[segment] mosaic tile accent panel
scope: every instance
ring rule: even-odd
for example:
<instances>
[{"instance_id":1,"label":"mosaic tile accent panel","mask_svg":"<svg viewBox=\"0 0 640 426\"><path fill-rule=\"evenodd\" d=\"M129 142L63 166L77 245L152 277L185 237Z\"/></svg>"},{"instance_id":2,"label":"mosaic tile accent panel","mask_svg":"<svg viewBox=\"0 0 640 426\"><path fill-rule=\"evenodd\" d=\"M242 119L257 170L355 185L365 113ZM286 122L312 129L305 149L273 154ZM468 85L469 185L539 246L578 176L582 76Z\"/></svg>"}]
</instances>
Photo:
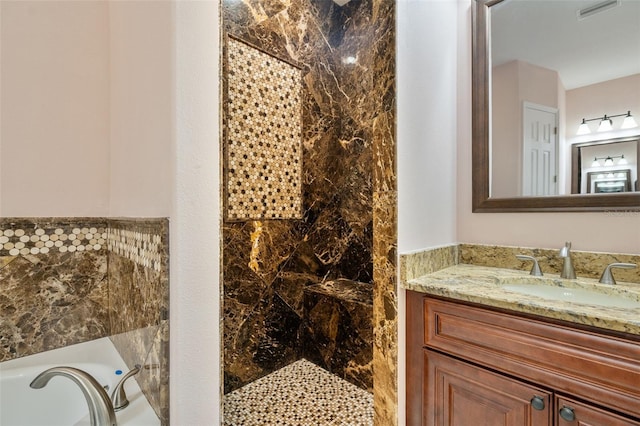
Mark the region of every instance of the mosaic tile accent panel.
<instances>
[{"instance_id":1,"label":"mosaic tile accent panel","mask_svg":"<svg viewBox=\"0 0 640 426\"><path fill-rule=\"evenodd\" d=\"M156 233L144 232L110 227L107 231L106 237L109 251L133 261L142 266L151 268L156 271L160 272L162 265L161 247L163 243L162 236Z\"/></svg>"},{"instance_id":2,"label":"mosaic tile accent panel","mask_svg":"<svg viewBox=\"0 0 640 426\"><path fill-rule=\"evenodd\" d=\"M373 426L373 399L371 394L326 371L306 360L302 359L237 390L224 397L224 414L223 425L228 426L257 426L268 425L301 426L321 425L326 426Z\"/></svg>"},{"instance_id":3,"label":"mosaic tile accent panel","mask_svg":"<svg viewBox=\"0 0 640 426\"><path fill-rule=\"evenodd\" d=\"M0 256L9 256L46 254L50 252L58 252L63 253L68 252L97 251L106 247L107 231L106 224L85 224L71 223L67 224L57 223L45 223L23 223L19 222L3 224L0 230Z\"/></svg>"},{"instance_id":4,"label":"mosaic tile accent panel","mask_svg":"<svg viewBox=\"0 0 640 426\"><path fill-rule=\"evenodd\" d=\"M301 144L302 132L301 87L302 70L233 38L229 37L227 41L227 83L228 98L226 126L227 143L226 148L226 211L228 220L302 218L301 176Z\"/></svg>"}]
</instances>

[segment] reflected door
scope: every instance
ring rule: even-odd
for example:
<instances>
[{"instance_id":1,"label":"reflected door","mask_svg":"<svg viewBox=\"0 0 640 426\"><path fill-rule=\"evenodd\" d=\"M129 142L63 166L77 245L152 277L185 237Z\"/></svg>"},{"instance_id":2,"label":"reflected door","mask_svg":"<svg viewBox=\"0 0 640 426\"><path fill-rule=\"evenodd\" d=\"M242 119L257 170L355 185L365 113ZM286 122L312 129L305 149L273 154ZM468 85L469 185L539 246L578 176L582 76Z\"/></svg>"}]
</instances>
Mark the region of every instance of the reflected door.
<instances>
[{"instance_id":1,"label":"reflected door","mask_svg":"<svg viewBox=\"0 0 640 426\"><path fill-rule=\"evenodd\" d=\"M557 124L558 120L558 113L557 109L525 102L523 109L523 174L522 178L523 186L523 196L534 196L557 195L558 191L557 172L558 130Z\"/></svg>"}]
</instances>

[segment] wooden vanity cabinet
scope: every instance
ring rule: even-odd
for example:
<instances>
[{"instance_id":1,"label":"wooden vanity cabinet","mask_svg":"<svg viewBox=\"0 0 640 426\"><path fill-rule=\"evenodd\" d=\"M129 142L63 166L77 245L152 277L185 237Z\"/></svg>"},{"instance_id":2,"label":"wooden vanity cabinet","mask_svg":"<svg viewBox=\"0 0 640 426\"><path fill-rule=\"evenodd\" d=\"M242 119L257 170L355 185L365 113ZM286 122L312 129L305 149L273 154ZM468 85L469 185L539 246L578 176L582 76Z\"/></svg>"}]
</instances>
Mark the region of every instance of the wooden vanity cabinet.
<instances>
[{"instance_id":1,"label":"wooden vanity cabinet","mask_svg":"<svg viewBox=\"0 0 640 426\"><path fill-rule=\"evenodd\" d=\"M534 426L640 426L640 341L607 335L591 330L579 330L568 325L553 323L477 306L428 297L423 294L409 291L407 297L407 426L475 426L479 425Z\"/></svg>"},{"instance_id":2,"label":"wooden vanity cabinet","mask_svg":"<svg viewBox=\"0 0 640 426\"><path fill-rule=\"evenodd\" d=\"M550 407L553 400L550 392L494 373L433 351L425 350L425 375L426 383L425 414L428 418L426 424L437 425L476 426L480 425L529 426L544 426L552 424L552 412ZM533 409L534 401L537 408Z\"/></svg>"},{"instance_id":3,"label":"wooden vanity cabinet","mask_svg":"<svg viewBox=\"0 0 640 426\"><path fill-rule=\"evenodd\" d=\"M555 407L557 407L557 425L560 426L624 426L640 426L640 422L617 414L604 409L563 397L556 396L556 400Z\"/></svg>"}]
</instances>

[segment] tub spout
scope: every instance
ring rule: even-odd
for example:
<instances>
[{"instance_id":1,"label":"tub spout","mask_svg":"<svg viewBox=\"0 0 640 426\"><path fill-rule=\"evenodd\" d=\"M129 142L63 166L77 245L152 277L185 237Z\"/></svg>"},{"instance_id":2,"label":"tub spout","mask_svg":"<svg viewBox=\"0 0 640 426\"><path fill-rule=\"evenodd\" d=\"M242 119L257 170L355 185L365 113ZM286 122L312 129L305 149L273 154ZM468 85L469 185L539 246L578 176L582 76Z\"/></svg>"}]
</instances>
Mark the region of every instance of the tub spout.
<instances>
[{"instance_id":1,"label":"tub spout","mask_svg":"<svg viewBox=\"0 0 640 426\"><path fill-rule=\"evenodd\" d=\"M30 387L36 389L43 388L49 381L53 377L59 375L70 379L80 387L86 399L89 409L91 426L117 426L115 412L111 401L108 395L101 385L89 374L81 370L70 367L54 367L40 373L31 383Z\"/></svg>"}]
</instances>

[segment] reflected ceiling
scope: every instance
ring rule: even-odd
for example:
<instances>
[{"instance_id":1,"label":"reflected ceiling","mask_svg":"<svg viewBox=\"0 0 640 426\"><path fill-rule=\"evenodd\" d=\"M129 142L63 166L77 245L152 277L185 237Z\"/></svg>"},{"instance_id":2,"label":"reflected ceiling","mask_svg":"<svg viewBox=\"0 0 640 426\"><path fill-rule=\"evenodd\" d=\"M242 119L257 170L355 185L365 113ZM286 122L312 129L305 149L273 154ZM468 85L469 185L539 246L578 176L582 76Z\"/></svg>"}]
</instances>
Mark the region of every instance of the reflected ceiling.
<instances>
[{"instance_id":1,"label":"reflected ceiling","mask_svg":"<svg viewBox=\"0 0 640 426\"><path fill-rule=\"evenodd\" d=\"M516 59L522 60L542 67L558 71L566 91L598 82L640 73L640 0L621 0L618 6L579 20L577 16L578 10L603 2L600 0L509 0L491 7L492 58L494 66Z\"/></svg>"}]
</instances>

